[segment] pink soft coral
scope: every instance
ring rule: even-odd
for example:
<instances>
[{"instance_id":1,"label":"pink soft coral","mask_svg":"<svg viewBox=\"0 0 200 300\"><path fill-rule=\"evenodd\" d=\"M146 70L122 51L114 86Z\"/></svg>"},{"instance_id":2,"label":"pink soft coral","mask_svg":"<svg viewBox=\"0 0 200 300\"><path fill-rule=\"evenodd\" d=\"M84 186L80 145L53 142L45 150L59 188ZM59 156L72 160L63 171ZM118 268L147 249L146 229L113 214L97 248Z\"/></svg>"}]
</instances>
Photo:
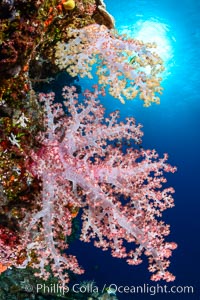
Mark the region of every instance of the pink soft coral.
<instances>
[{"instance_id":1,"label":"pink soft coral","mask_svg":"<svg viewBox=\"0 0 200 300\"><path fill-rule=\"evenodd\" d=\"M118 139L131 140L138 144L142 138L141 125L136 125L133 118L126 119L126 123L117 123L118 113L114 111L109 118L104 119L104 108L97 102L98 94L104 94L103 90L99 91L95 85L93 93L87 90L84 94L85 98L83 103L78 104L78 96L75 92L75 88L64 87L63 96L67 101L63 103L67 109L67 115L65 115L61 104L53 104L54 94L40 94L40 101L44 103L46 131L40 133L39 139L42 146L40 150L31 153L32 162L29 166L30 171L41 180L42 191L38 201L38 210L27 216L22 225L24 229L24 241L26 241L27 257L22 266L29 264L40 269L40 276L48 278L48 274L45 267L49 262L54 273L63 281L68 281L67 274L63 274L63 269L70 269L78 274L82 273L75 258L69 255L61 254L60 250L67 247L62 237L70 235L72 218L71 207L78 208L83 208L83 224L81 240L88 242L93 238L96 245L104 250L111 248L113 256L127 259L127 263L135 265L141 263L141 254L144 253L148 256L150 265L149 270L155 273L152 277L153 280L164 279L168 281L174 280L174 276L166 270L169 265L168 259L171 255L171 250L176 249L176 244L163 241L169 233L169 226L158 220L162 215L162 211L173 206L172 188L161 189L166 180L163 176L163 172L174 172L175 168L166 163L167 155L159 159L157 153L153 150L139 150L132 148L123 153L121 149L113 147L111 141ZM136 244L131 251L127 251L124 241ZM31 253L35 253L37 257L37 262L32 261Z\"/></svg>"}]
</instances>

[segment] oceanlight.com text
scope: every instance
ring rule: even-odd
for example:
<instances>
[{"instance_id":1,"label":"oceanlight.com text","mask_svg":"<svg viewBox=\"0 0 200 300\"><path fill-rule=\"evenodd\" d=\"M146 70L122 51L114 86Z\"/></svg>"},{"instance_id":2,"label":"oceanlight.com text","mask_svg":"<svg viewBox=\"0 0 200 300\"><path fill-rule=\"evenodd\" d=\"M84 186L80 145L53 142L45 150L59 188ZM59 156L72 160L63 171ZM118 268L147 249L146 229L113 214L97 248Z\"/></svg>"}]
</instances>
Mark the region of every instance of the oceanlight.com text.
<instances>
[{"instance_id":1,"label":"oceanlight.com text","mask_svg":"<svg viewBox=\"0 0 200 300\"><path fill-rule=\"evenodd\" d=\"M126 286L125 284L124 286L115 284L110 284L110 285L106 287L113 291L113 293L135 294L148 294L152 296L156 295L157 294L193 294L194 292L194 287L192 286L186 286L188 285L183 286L179 285L180 286L170 286L157 284L155 285L146 284L135 286L137 285Z\"/></svg>"}]
</instances>

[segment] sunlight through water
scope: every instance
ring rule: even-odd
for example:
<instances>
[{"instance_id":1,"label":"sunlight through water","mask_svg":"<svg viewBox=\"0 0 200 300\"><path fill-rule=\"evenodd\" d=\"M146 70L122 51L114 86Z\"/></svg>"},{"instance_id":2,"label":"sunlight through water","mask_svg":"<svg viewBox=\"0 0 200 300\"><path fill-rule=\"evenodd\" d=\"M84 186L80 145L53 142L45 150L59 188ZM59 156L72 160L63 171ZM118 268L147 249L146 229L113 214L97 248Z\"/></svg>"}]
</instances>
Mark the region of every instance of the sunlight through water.
<instances>
[{"instance_id":1,"label":"sunlight through water","mask_svg":"<svg viewBox=\"0 0 200 300\"><path fill-rule=\"evenodd\" d=\"M119 31L121 34L125 34L136 39L141 40L146 43L148 42L152 43L156 43L157 47L153 49L162 59L164 63L165 69L162 75L163 79L166 79L171 73L170 69L174 64L174 58L172 42L176 41L174 37L169 37L170 30L169 26L164 23L157 21L154 18L149 20L138 20L135 24L126 26L126 25L120 26Z\"/></svg>"}]
</instances>

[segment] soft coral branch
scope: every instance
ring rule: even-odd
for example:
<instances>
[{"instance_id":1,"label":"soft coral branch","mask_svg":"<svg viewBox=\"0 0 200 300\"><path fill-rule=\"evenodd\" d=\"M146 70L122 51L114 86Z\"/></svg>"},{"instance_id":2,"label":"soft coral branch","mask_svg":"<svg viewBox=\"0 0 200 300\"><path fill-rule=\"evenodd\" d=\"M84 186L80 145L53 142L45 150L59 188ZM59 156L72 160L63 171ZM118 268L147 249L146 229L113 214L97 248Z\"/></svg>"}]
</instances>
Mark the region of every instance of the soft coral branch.
<instances>
[{"instance_id":1,"label":"soft coral branch","mask_svg":"<svg viewBox=\"0 0 200 300\"><path fill-rule=\"evenodd\" d=\"M160 159L154 150L148 150L131 148L123 153L121 149L112 146L113 140L118 139L130 140L138 144L142 138L141 125L136 125L134 118L127 119L125 123L118 124L118 113L114 113L108 118L104 120L104 110L97 100L99 94L104 94L104 90L98 90L96 85L93 93L86 90L84 102L78 105L78 97L74 87L65 87L63 91L64 103L68 111L65 116L62 105L53 103L54 94L40 95L40 101L44 103L45 118L44 123L46 131L41 132L38 138L42 146L40 150L31 152L32 161L29 165L29 171L41 181L42 190L41 194L37 199L37 210L31 214L27 214L27 218L21 222L25 232L23 240L26 245L27 258L23 263L23 267L28 264L40 269L40 276L47 278L49 274L45 268L50 263L53 272L63 281L68 281L67 273L63 273L64 269L71 270L79 274L83 272L79 267L75 257L61 253L60 250L65 248L63 236L69 236L71 232L72 215L71 208L83 208L83 224L81 240L86 241L95 240L95 245L104 249L111 248L113 257L125 257L129 264L140 264L142 252L148 256L150 265L149 270L155 273L152 277L153 280L164 279L168 281L174 280L174 276L167 271L172 250L176 248L176 244L165 242L164 237L169 234L169 226L158 220L162 215L162 211L173 206L172 188L161 189L166 180L163 175L164 172L174 172L175 168L167 164L167 155ZM137 244L129 252L126 248L124 241ZM32 257L33 252L37 258L34 262Z\"/></svg>"},{"instance_id":2,"label":"soft coral branch","mask_svg":"<svg viewBox=\"0 0 200 300\"><path fill-rule=\"evenodd\" d=\"M71 76L79 75L82 77L87 77L92 78L92 69L95 65L99 83L107 87L110 94L125 104L125 99L134 99L138 94L144 102L144 106L149 106L153 102L159 103L159 97L157 96L162 90L160 85L161 79L159 74L163 71L163 63L159 56L150 49L156 46L149 43L145 44L141 41L118 35L115 31L110 30L103 26L97 24L93 24L80 29L69 29L68 34L69 39L67 43L59 42L56 47L56 62L61 69L67 68Z\"/></svg>"}]
</instances>

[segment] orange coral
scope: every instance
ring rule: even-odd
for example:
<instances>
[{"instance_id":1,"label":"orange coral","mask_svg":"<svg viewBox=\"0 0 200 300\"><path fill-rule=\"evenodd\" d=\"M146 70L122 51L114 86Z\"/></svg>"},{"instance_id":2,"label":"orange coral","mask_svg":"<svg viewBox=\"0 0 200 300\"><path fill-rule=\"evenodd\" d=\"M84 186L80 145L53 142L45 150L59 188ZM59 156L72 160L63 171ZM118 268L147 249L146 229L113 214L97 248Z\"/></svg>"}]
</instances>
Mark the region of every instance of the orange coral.
<instances>
[{"instance_id":1,"label":"orange coral","mask_svg":"<svg viewBox=\"0 0 200 300\"><path fill-rule=\"evenodd\" d=\"M1 263L0 264L0 274L7 270L8 266L4 265Z\"/></svg>"},{"instance_id":2,"label":"orange coral","mask_svg":"<svg viewBox=\"0 0 200 300\"><path fill-rule=\"evenodd\" d=\"M72 5L72 8L68 9L70 8L65 8L67 7L67 3L66 0L61 0L57 6L55 7L56 11L58 12L62 12L64 8L65 12L66 10L70 10L74 8L75 6L75 2L73 7ZM49 10L49 15L48 19L44 22L44 26L47 27L51 24L55 16L54 15L54 8L52 7L50 7Z\"/></svg>"}]
</instances>

